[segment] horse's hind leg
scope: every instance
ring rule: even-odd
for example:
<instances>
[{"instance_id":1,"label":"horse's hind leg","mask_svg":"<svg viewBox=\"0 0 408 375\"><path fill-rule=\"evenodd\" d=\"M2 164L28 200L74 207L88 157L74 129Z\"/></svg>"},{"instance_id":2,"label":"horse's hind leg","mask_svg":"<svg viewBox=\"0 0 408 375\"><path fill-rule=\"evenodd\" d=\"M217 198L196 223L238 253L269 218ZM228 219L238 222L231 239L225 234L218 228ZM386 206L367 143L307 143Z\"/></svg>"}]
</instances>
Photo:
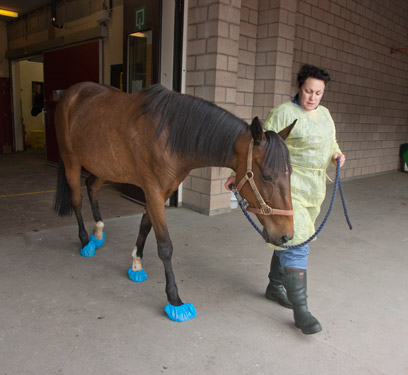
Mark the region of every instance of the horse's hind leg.
<instances>
[{"instance_id":1,"label":"horse's hind leg","mask_svg":"<svg viewBox=\"0 0 408 375\"><path fill-rule=\"evenodd\" d=\"M104 180L91 174L86 181L87 190L92 210L93 216L95 222L94 229L94 237L99 240L103 240L103 230L104 224L100 213L99 204L97 198L98 198L98 194L104 182Z\"/></svg>"},{"instance_id":2,"label":"horse's hind leg","mask_svg":"<svg viewBox=\"0 0 408 375\"><path fill-rule=\"evenodd\" d=\"M134 248L132 252L132 266L128 272L129 277L132 281L139 282L146 280L147 276L143 270L141 261L143 257L143 252L146 240L149 233L152 227L152 225L147 209L142 217L140 225L138 237Z\"/></svg>"},{"instance_id":3,"label":"horse's hind leg","mask_svg":"<svg viewBox=\"0 0 408 375\"><path fill-rule=\"evenodd\" d=\"M79 232L79 238L83 247L87 245L89 240L87 231L86 231L82 215L82 195L80 190L81 182L81 165L72 163L68 161L65 161L65 170L67 181L71 189L71 193L72 207L76 216L78 224Z\"/></svg>"}]
</instances>

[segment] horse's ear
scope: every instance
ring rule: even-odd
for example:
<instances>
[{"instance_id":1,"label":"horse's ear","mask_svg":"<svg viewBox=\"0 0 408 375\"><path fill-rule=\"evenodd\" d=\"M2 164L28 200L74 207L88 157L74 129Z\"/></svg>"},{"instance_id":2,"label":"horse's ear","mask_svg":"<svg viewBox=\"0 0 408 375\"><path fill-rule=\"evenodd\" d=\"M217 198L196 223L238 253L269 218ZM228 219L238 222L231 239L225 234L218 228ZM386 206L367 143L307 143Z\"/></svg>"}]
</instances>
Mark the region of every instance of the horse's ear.
<instances>
[{"instance_id":1,"label":"horse's ear","mask_svg":"<svg viewBox=\"0 0 408 375\"><path fill-rule=\"evenodd\" d=\"M252 122L251 125L251 130L252 136L254 140L254 145L257 145L261 142L263 134L263 130L261 122L260 122L258 117L255 117Z\"/></svg>"},{"instance_id":2,"label":"horse's ear","mask_svg":"<svg viewBox=\"0 0 408 375\"><path fill-rule=\"evenodd\" d=\"M297 119L295 119L293 123L284 129L279 132L279 135L285 140L289 135L295 125L295 124L297 121Z\"/></svg>"}]
</instances>

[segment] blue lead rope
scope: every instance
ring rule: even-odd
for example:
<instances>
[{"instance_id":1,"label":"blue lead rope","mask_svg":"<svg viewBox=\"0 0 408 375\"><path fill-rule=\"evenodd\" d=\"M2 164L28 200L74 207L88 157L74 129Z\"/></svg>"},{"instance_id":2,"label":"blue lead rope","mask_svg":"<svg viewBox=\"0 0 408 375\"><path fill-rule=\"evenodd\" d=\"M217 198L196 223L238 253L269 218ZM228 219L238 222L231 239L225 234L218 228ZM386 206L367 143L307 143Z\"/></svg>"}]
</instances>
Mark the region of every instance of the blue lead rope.
<instances>
[{"instance_id":1,"label":"blue lead rope","mask_svg":"<svg viewBox=\"0 0 408 375\"><path fill-rule=\"evenodd\" d=\"M350 230L352 230L352 225L348 213L345 200L340 178L340 156L337 160L335 183L332 197L329 209L317 231L307 240L300 244L296 245L282 245L279 247L286 249L295 249L303 246L309 243L320 233L327 221L333 209L334 204L337 192L338 189L340 192L342 202L345 216ZM239 205L244 214L252 225L257 231L261 235L262 231L251 218L246 209L247 203L244 198L240 195L235 187L231 183L230 187L237 199Z\"/></svg>"}]
</instances>

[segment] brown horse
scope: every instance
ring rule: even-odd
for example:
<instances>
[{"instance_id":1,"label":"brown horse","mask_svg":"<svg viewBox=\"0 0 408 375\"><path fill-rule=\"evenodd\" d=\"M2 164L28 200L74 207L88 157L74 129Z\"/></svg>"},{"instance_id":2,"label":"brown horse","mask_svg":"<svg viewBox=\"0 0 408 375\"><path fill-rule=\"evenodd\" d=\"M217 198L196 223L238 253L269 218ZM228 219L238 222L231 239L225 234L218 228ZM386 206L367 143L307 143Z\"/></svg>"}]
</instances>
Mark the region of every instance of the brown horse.
<instances>
[{"instance_id":1,"label":"brown horse","mask_svg":"<svg viewBox=\"0 0 408 375\"><path fill-rule=\"evenodd\" d=\"M146 211L142 217L137 241L133 253L133 266L129 272L144 272L141 265L144 245L152 226L156 236L159 256L165 267L167 297L171 308L183 307L183 303L179 296L171 263L173 248L165 219L165 202L178 187L192 169L210 166L228 167L236 172L242 196L247 200L263 226L263 236L266 241L280 246L293 237L292 204L290 194L290 176L291 170L289 156L284 140L290 134L293 124L279 134L263 131L261 123L256 117L250 126L230 113L215 105L204 100L170 91L159 85L154 85L136 93L128 94L106 86L88 82L75 84L65 92L58 104L55 116L56 131L61 159L54 209L62 216L75 213L79 228L79 237L86 254L91 246L91 253L104 242L103 224L97 201L98 192L105 180L136 185L143 189L146 199ZM86 184L95 222L94 232L89 240L81 214L82 198L80 187L81 167L90 172ZM177 319L166 310L171 320ZM194 317L192 313L180 321Z\"/></svg>"}]
</instances>

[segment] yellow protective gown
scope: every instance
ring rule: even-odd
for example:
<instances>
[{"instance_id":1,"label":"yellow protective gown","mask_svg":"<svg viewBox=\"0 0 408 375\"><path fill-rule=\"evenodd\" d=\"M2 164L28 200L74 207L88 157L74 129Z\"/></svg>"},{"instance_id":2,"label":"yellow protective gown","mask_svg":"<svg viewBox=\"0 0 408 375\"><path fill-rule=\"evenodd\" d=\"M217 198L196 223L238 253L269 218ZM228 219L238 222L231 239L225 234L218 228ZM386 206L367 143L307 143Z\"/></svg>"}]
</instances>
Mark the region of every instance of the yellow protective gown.
<instances>
[{"instance_id":1,"label":"yellow protective gown","mask_svg":"<svg viewBox=\"0 0 408 375\"><path fill-rule=\"evenodd\" d=\"M314 223L320 211L320 207L325 197L326 191L326 170L332 161L334 153L341 152L336 140L334 122L327 108L320 105L314 111L306 111L299 105L293 102L287 102L270 110L264 125L265 130L280 131L297 119L296 124L286 141L290 154L293 171L291 177L291 192L294 211L294 237L286 245L295 245L305 241L315 232ZM283 250L282 248L271 246L278 250Z\"/></svg>"}]
</instances>

